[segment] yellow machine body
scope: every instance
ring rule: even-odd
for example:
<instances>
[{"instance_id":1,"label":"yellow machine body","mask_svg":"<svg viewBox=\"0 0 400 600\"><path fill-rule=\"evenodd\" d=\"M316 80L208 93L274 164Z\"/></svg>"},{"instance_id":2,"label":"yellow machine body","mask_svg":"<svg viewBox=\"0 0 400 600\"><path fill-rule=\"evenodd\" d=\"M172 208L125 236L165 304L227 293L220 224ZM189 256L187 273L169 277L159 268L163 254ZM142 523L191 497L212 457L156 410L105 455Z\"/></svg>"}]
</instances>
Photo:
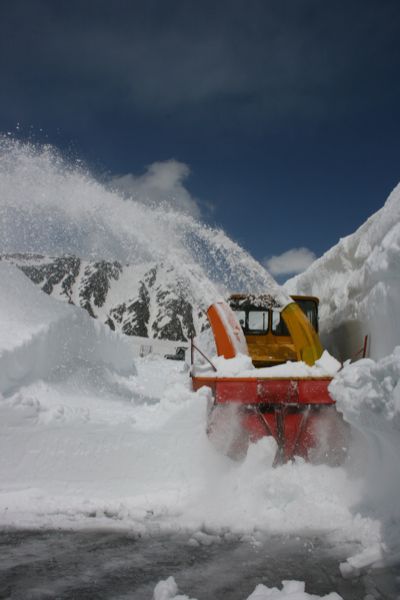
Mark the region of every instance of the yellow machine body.
<instances>
[{"instance_id":1,"label":"yellow machine body","mask_svg":"<svg viewBox=\"0 0 400 600\"><path fill-rule=\"evenodd\" d=\"M310 296L292 296L293 302L287 305L283 310L279 311L271 307L262 306L257 300L252 304L253 296L237 294L230 297L229 302L242 325L249 352L255 367L273 366L288 361L297 361L302 360L311 366L322 355L323 349L317 332L318 298ZM250 321L250 317L252 313L262 315L263 319L261 330L255 331ZM304 313L309 314L309 319Z\"/></svg>"}]
</instances>

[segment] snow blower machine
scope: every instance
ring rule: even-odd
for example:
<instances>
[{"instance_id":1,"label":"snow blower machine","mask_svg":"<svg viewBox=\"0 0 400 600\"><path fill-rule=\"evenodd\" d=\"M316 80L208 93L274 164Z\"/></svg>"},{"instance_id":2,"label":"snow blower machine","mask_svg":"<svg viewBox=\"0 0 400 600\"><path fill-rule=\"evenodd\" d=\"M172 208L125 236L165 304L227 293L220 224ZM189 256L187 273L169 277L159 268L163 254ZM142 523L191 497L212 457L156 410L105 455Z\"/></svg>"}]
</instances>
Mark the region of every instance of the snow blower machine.
<instances>
[{"instance_id":1,"label":"snow blower machine","mask_svg":"<svg viewBox=\"0 0 400 600\"><path fill-rule=\"evenodd\" d=\"M212 395L208 415L208 435L220 449L233 458L245 456L249 444L265 436L273 436L277 446L274 465L282 464L298 456L310 461L340 464L345 458L349 435L349 428L335 408L335 403L327 389L333 377L328 368L335 364L337 368L341 365L323 349L318 334L318 299L310 296L281 296L278 300L270 295L235 294L227 301L216 302L208 308L207 315L215 343L217 358L211 361L192 339L191 358L191 376L194 391L206 385L211 389ZM204 358L201 365L193 364L196 351Z\"/></svg>"}]
</instances>

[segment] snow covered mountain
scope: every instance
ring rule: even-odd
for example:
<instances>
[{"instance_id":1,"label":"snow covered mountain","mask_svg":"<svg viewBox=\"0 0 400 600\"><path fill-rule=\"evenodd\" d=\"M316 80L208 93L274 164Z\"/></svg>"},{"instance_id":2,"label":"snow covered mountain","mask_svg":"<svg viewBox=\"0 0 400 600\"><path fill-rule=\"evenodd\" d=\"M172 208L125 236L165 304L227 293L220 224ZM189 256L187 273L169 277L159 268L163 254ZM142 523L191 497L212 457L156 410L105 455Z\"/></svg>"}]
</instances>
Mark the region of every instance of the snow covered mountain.
<instances>
[{"instance_id":1,"label":"snow covered mountain","mask_svg":"<svg viewBox=\"0 0 400 600\"><path fill-rule=\"evenodd\" d=\"M117 261L85 261L76 256L66 255L59 257L52 257L35 254L5 254L0 259L16 265L35 283L46 293L66 302L82 307L93 317L102 321L112 329L128 335L176 341L185 341L201 329L206 317L199 308L200 301L190 282L176 272L172 265L164 263L145 263L138 265L123 265Z\"/></svg>"},{"instance_id":2,"label":"snow covered mountain","mask_svg":"<svg viewBox=\"0 0 400 600\"><path fill-rule=\"evenodd\" d=\"M174 210L167 203L149 204L144 197L128 199L100 181L78 163L71 163L52 147L20 142L0 135L0 254L17 265L47 293L82 307L115 330L131 335L184 341L195 331L201 330L202 319L197 308L205 308L218 298L232 292L261 292L271 288L278 292L276 283L261 265L221 230L209 226L185 213Z\"/></svg>"}]
</instances>

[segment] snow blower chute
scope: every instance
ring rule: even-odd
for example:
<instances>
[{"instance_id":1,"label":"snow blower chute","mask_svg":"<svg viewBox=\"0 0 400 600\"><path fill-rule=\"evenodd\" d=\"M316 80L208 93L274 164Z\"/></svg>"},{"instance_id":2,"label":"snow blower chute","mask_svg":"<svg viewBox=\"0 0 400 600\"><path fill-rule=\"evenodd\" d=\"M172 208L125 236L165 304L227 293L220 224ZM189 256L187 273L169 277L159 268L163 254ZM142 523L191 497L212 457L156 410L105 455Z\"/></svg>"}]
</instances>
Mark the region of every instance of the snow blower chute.
<instances>
[{"instance_id":1,"label":"snow blower chute","mask_svg":"<svg viewBox=\"0 0 400 600\"><path fill-rule=\"evenodd\" d=\"M334 407L334 401L327 392L332 376L298 376L291 366L302 363L311 366L321 357L323 351L318 334L318 298L294 295L285 306L279 306L270 295L237 295L230 296L229 304L223 301L212 304L206 312L214 338L218 356L230 359L246 356L253 370L231 374L225 369L219 370L192 341L192 383L195 390L207 385L212 391L212 404L209 411L208 432L211 437L225 438L225 451L229 456L240 457L246 450L249 442L254 442L265 436L272 436L278 445L274 464L281 464L297 456L316 462L340 463L344 459L348 433L348 428ZM200 367L193 364L194 351L199 351L206 360L206 364ZM279 374L273 367L280 365ZM232 414L236 423L232 427Z\"/></svg>"}]
</instances>

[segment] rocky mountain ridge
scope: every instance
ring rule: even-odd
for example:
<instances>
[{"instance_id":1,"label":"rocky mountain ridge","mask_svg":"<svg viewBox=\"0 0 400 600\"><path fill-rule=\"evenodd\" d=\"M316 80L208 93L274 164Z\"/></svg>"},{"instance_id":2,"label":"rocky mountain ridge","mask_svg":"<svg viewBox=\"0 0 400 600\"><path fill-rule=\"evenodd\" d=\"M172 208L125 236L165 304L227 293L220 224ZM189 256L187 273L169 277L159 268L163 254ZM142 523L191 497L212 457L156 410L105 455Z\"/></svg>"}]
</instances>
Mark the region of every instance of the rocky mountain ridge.
<instances>
[{"instance_id":1,"label":"rocky mountain ridge","mask_svg":"<svg viewBox=\"0 0 400 600\"><path fill-rule=\"evenodd\" d=\"M176 272L172 265L165 263L156 264L151 262L137 265L123 265L117 261L112 262L104 260L88 261L75 256L68 255L53 257L36 254L10 254L1 256L0 260L9 262L15 265L46 293L66 302L82 307L93 317L105 323L113 330L119 331L127 335L179 341L186 341L201 330L206 320L190 282Z\"/></svg>"}]
</instances>

